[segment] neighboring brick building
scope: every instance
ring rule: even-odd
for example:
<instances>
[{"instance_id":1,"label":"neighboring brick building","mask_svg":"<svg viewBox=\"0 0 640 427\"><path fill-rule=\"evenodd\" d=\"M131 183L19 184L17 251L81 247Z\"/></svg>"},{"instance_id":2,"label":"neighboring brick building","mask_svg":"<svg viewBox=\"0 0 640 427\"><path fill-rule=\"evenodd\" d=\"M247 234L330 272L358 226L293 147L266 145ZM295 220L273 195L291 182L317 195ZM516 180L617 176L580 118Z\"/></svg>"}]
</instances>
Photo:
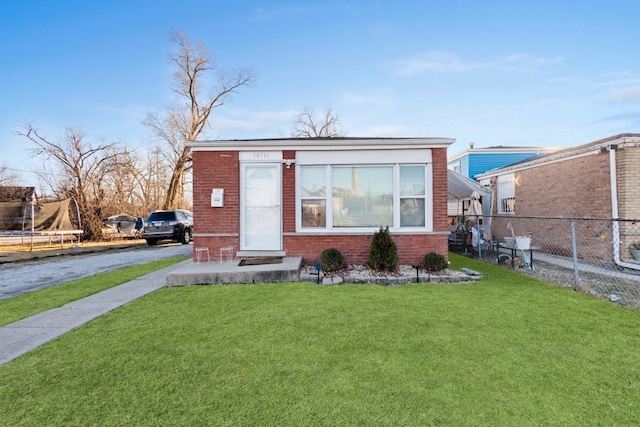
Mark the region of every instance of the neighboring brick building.
<instances>
[{"instance_id":1,"label":"neighboring brick building","mask_svg":"<svg viewBox=\"0 0 640 427\"><path fill-rule=\"evenodd\" d=\"M493 230L502 230L511 216L525 217L532 216L588 218L640 218L640 134L620 134L583 145L536 157L475 176L481 184L490 185L495 195L494 214L504 215L504 221L494 217ZM570 253L570 248L565 247L571 242L565 227L556 229L550 224L544 237L547 241L556 239L556 245L560 252ZM619 250L622 258L629 258L628 246L631 242L637 240L637 236L625 235L625 231L621 224L620 234L613 242L619 242ZM613 258L613 249L610 242L593 240L584 245L594 252L609 252Z\"/></svg>"},{"instance_id":2,"label":"neighboring brick building","mask_svg":"<svg viewBox=\"0 0 640 427\"><path fill-rule=\"evenodd\" d=\"M372 235L382 227L388 226L398 250L399 262L405 264L419 264L426 253L433 251L447 256L448 237L447 220L447 147L455 140L444 138L338 138L286 139L200 141L188 143L193 153L193 179L194 247L207 247L214 254L224 247L232 247L236 256L300 256L307 265L317 262L323 250L332 247L341 251L347 264L362 264L367 261Z\"/></svg>"}]
</instances>

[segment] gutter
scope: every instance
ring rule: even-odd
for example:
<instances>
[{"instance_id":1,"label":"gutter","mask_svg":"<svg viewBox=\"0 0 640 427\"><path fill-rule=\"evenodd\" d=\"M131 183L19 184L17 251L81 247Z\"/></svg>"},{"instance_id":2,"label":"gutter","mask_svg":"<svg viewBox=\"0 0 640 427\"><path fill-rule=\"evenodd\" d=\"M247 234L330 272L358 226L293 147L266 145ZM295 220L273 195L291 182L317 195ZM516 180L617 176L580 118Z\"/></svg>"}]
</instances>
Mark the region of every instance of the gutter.
<instances>
[{"instance_id":1,"label":"gutter","mask_svg":"<svg viewBox=\"0 0 640 427\"><path fill-rule=\"evenodd\" d=\"M612 217L614 218L613 225L613 240L614 262L619 266L636 270L640 270L640 265L631 263L623 262L620 258L620 243L621 245L619 223L616 219L619 217L618 204L617 181L616 158L616 154L617 147L609 146L610 185L611 189L611 197Z\"/></svg>"}]
</instances>

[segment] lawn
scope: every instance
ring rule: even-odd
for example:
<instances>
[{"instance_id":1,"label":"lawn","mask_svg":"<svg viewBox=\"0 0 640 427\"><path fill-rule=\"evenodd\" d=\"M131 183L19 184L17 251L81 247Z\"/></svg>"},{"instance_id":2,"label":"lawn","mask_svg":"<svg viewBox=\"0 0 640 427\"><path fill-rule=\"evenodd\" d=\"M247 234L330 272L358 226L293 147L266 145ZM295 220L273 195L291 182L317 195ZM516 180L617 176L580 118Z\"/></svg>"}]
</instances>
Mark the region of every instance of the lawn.
<instances>
[{"instance_id":1,"label":"lawn","mask_svg":"<svg viewBox=\"0 0 640 427\"><path fill-rule=\"evenodd\" d=\"M375 285L320 286L308 283L297 283L166 288L141 298L1 367L0 372L0 425L274 425L367 425L474 425L640 425L640 312L538 281L506 269L451 255L452 268L464 266L489 274L482 282L461 284L416 284L386 287Z\"/></svg>"},{"instance_id":2,"label":"lawn","mask_svg":"<svg viewBox=\"0 0 640 427\"><path fill-rule=\"evenodd\" d=\"M143 275L187 259L180 256L180 258L169 258L98 274L85 278L75 280L56 286L6 299L0 301L0 327L16 321L50 309L59 307L70 302L77 300L115 286L125 283Z\"/></svg>"}]
</instances>

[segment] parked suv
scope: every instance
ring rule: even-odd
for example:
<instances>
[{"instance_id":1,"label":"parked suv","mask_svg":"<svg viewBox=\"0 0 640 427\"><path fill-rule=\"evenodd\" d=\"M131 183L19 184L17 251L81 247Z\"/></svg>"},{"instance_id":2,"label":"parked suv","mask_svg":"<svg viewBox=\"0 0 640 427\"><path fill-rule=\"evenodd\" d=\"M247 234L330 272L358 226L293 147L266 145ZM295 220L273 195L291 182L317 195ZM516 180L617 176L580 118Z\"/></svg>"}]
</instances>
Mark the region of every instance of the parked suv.
<instances>
[{"instance_id":1,"label":"parked suv","mask_svg":"<svg viewBox=\"0 0 640 427\"><path fill-rule=\"evenodd\" d=\"M171 240L184 244L188 244L191 240L193 221L193 217L192 212L184 210L159 210L151 213L144 223L143 237L146 241L148 245L155 245L162 240Z\"/></svg>"}]
</instances>

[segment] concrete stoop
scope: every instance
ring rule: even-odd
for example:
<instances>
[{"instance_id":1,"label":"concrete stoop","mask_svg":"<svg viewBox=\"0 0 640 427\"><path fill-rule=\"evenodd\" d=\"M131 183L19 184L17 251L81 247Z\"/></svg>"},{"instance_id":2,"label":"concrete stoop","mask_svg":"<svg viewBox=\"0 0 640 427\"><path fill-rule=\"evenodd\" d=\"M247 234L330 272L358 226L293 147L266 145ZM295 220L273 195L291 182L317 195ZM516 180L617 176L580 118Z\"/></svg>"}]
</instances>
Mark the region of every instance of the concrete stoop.
<instances>
[{"instance_id":1,"label":"concrete stoop","mask_svg":"<svg viewBox=\"0 0 640 427\"><path fill-rule=\"evenodd\" d=\"M302 257L283 257L281 263L249 265L240 265L240 260L236 260L221 262L191 262L172 272L167 275L167 286L178 286L216 284L239 284L289 282L296 282L300 280L300 272L302 268Z\"/></svg>"},{"instance_id":2,"label":"concrete stoop","mask_svg":"<svg viewBox=\"0 0 640 427\"><path fill-rule=\"evenodd\" d=\"M464 268L459 272L449 272L445 274L430 274L422 272L417 276L380 276L372 277L354 276L322 275L302 273L302 257L283 257L282 262L250 265L241 265L240 260L236 260L221 262L186 262L176 269L167 274L167 286L209 285L224 284L242 284L288 282L306 282L328 284L352 283L388 285L395 285L413 283L454 283L473 282L481 280L482 274Z\"/></svg>"}]
</instances>

